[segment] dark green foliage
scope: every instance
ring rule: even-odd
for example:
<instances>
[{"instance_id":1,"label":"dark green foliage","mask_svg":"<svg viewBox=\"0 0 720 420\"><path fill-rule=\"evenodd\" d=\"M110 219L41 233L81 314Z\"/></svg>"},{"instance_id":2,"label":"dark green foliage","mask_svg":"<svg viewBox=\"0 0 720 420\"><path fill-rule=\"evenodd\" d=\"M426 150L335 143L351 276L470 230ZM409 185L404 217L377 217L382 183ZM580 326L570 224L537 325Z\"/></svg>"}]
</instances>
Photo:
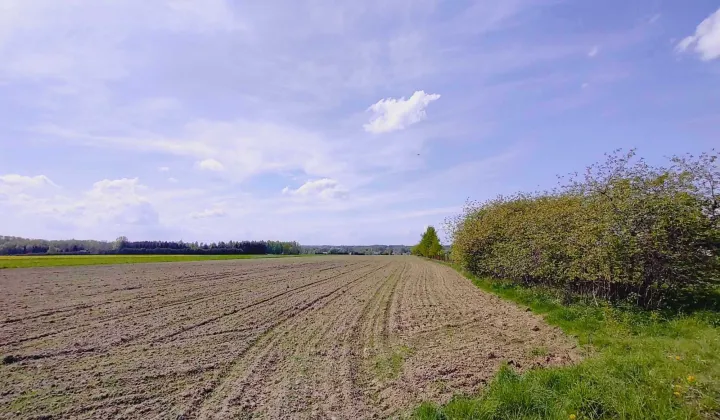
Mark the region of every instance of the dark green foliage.
<instances>
[{"instance_id":1,"label":"dark green foliage","mask_svg":"<svg viewBox=\"0 0 720 420\"><path fill-rule=\"evenodd\" d=\"M67 240L57 240L51 241L39 239L31 239L9 236L0 236L0 255L15 255L34 254L57 253L73 254L94 253L103 253L112 251L113 247L113 243L104 241L84 240L77 240L73 239Z\"/></svg>"},{"instance_id":2,"label":"dark green foliage","mask_svg":"<svg viewBox=\"0 0 720 420\"><path fill-rule=\"evenodd\" d=\"M235 241L212 243L208 244L196 242L192 243L180 241L130 241L124 236L119 237L113 242L86 240L50 240L30 239L6 236L0 236L0 255L55 254L121 254L144 255L231 255L300 254L301 246L296 242L266 241Z\"/></svg>"},{"instance_id":3,"label":"dark green foliage","mask_svg":"<svg viewBox=\"0 0 720 420\"><path fill-rule=\"evenodd\" d=\"M153 241L137 241L135 242L126 242L115 252L119 254L196 254L201 255L210 254L215 255L230 254L253 255L276 254L300 254L300 245L296 242L264 241L231 241L227 242L221 241L217 243L205 244L177 242Z\"/></svg>"},{"instance_id":4,"label":"dark green foliage","mask_svg":"<svg viewBox=\"0 0 720 420\"><path fill-rule=\"evenodd\" d=\"M449 222L449 232L453 240L452 259L474 274L512 281L519 284L548 286L564 291L568 296L577 295L614 301L626 300L647 308L658 308L690 299L717 286L720 275L720 206L717 194L720 190L720 174L715 155L704 154L699 157L673 158L667 167L653 167L634 157L634 152L623 154L616 152L605 163L591 166L582 177L573 176L568 183L553 191L497 198L483 203L469 203L462 215Z\"/></svg>"},{"instance_id":5,"label":"dark green foliage","mask_svg":"<svg viewBox=\"0 0 720 420\"><path fill-rule=\"evenodd\" d=\"M444 256L444 251L442 246L440 243L436 230L433 226L428 226L426 230L423 234L419 243L413 247L411 251L413 255L422 256L430 258L438 258Z\"/></svg>"}]
</instances>

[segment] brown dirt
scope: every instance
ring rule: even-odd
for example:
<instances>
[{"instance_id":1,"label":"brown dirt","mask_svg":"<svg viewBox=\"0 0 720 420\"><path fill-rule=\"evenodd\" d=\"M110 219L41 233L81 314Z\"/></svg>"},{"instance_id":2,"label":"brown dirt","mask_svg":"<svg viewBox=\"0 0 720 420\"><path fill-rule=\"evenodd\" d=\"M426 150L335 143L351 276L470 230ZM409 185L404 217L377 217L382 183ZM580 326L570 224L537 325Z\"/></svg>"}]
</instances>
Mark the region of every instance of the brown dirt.
<instances>
[{"instance_id":1,"label":"brown dirt","mask_svg":"<svg viewBox=\"0 0 720 420\"><path fill-rule=\"evenodd\" d=\"M380 418L406 414L424 399L443 403L456 393L476 393L506 361L520 370L547 365L567 364L577 359L574 342L533 314L481 291L450 268L413 257L352 257L240 260L60 268L0 270L0 358L0 418L166 418L170 419L255 417L270 418Z\"/></svg>"}]
</instances>

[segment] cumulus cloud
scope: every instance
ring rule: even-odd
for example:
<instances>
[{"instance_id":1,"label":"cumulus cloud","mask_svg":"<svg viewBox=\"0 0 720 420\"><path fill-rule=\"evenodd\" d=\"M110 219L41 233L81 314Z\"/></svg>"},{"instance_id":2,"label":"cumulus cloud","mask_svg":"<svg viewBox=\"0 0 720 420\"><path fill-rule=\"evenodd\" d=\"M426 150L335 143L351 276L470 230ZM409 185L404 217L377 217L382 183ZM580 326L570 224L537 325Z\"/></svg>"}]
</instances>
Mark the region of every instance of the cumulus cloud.
<instances>
[{"instance_id":1,"label":"cumulus cloud","mask_svg":"<svg viewBox=\"0 0 720 420\"><path fill-rule=\"evenodd\" d=\"M221 208L215 208L211 209L206 209L200 212L194 212L189 215L194 219L199 219L212 218L223 217L227 215L226 211Z\"/></svg>"},{"instance_id":2,"label":"cumulus cloud","mask_svg":"<svg viewBox=\"0 0 720 420\"><path fill-rule=\"evenodd\" d=\"M680 41L675 49L679 52L684 52L691 49L698 54L703 61L709 61L720 57L720 9L717 10L698 25L694 34L687 37Z\"/></svg>"},{"instance_id":3,"label":"cumulus cloud","mask_svg":"<svg viewBox=\"0 0 720 420\"><path fill-rule=\"evenodd\" d=\"M142 194L148 188L138 182L140 181L136 178L124 178L122 179L112 180L106 179L94 183L90 191L86 193L85 197L77 207L78 209L87 210L95 210L92 212L99 215L103 213L121 213L121 210L127 207L140 206L148 202Z\"/></svg>"},{"instance_id":4,"label":"cumulus cloud","mask_svg":"<svg viewBox=\"0 0 720 420\"><path fill-rule=\"evenodd\" d=\"M176 183L179 181L176 178L172 177L171 177L167 179L168 182L172 183Z\"/></svg>"},{"instance_id":5,"label":"cumulus cloud","mask_svg":"<svg viewBox=\"0 0 720 420\"><path fill-rule=\"evenodd\" d=\"M163 172L167 172L171 169L170 168L166 166L162 166L158 168L158 171Z\"/></svg>"},{"instance_id":6,"label":"cumulus cloud","mask_svg":"<svg viewBox=\"0 0 720 420\"><path fill-rule=\"evenodd\" d=\"M84 227L95 227L103 225L114 226L120 229L129 226L153 226L159 224L159 214L146 197L149 188L141 184L137 178L105 179L94 183L89 191L86 191L80 199L66 199L54 205L53 214L66 220L70 223Z\"/></svg>"},{"instance_id":7,"label":"cumulus cloud","mask_svg":"<svg viewBox=\"0 0 720 420\"><path fill-rule=\"evenodd\" d=\"M295 190L286 187L282 190L283 194L304 197L317 197L325 199L339 198L347 195L348 191L336 180L328 178L324 178L307 182Z\"/></svg>"},{"instance_id":8,"label":"cumulus cloud","mask_svg":"<svg viewBox=\"0 0 720 420\"><path fill-rule=\"evenodd\" d=\"M222 171L225 169L224 165L220 162L211 158L209 158L198 162L197 165L200 169L204 170L215 171Z\"/></svg>"},{"instance_id":9,"label":"cumulus cloud","mask_svg":"<svg viewBox=\"0 0 720 420\"><path fill-rule=\"evenodd\" d=\"M13 206L26 207L30 207L39 202L45 200L58 192L59 188L54 182L44 175L30 176L26 176L15 174L7 174L0 176L0 203L9 204Z\"/></svg>"},{"instance_id":10,"label":"cumulus cloud","mask_svg":"<svg viewBox=\"0 0 720 420\"><path fill-rule=\"evenodd\" d=\"M400 130L404 129L409 126L424 120L427 117L425 109L432 102L440 98L440 94L428 94L421 90L415 92L408 100L404 97L397 99L392 98L382 99L367 109L373 113L370 122L364 125L365 131L376 134Z\"/></svg>"},{"instance_id":11,"label":"cumulus cloud","mask_svg":"<svg viewBox=\"0 0 720 420\"><path fill-rule=\"evenodd\" d=\"M91 135L81 130L70 129L54 125L47 125L36 128L37 132L99 147L119 148L139 152L153 153L158 152L196 159L195 168L208 170L212 167L220 167L211 163L214 157L221 157L225 175L236 180L244 180L257 175L287 171L299 171L312 177L335 177L338 172L352 170L353 159L363 152L378 155L383 151L383 144L370 148L357 142L347 141L342 149L335 147L327 136L292 125L261 121L250 121L242 120L230 122L203 120L194 120L184 126L181 134L171 137L158 132L147 132L124 136L105 136ZM397 160L385 165L397 170ZM380 159L373 159L373 163L379 163ZM201 167L202 162L208 167Z\"/></svg>"},{"instance_id":12,"label":"cumulus cloud","mask_svg":"<svg viewBox=\"0 0 720 420\"><path fill-rule=\"evenodd\" d=\"M52 220L75 226L87 227L127 225L153 225L159 223L159 215L145 196L148 187L140 184L138 178L106 179L95 182L90 189L77 196L58 195L51 189L48 195L46 186L57 187L46 176L25 177L14 175L0 177L0 192L9 197L9 204L20 213L50 216Z\"/></svg>"}]
</instances>

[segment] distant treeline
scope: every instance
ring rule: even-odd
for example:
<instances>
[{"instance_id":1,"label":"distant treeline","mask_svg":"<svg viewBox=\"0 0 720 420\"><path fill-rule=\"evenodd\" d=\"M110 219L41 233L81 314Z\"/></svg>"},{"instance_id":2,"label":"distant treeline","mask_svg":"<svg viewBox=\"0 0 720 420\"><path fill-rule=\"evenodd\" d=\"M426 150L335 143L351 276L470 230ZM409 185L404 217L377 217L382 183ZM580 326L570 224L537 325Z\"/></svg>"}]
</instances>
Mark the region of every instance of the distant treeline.
<instances>
[{"instance_id":1,"label":"distant treeline","mask_svg":"<svg viewBox=\"0 0 720 420\"><path fill-rule=\"evenodd\" d=\"M209 255L216 254L238 254L253 255L276 254L301 254L301 246L296 242L268 241L234 241L211 243L206 243L175 241L129 241L126 237L121 237L112 242L89 240L46 240L4 236L0 236L0 255L57 254L197 254Z\"/></svg>"},{"instance_id":2,"label":"distant treeline","mask_svg":"<svg viewBox=\"0 0 720 420\"><path fill-rule=\"evenodd\" d=\"M113 242L89 240L53 240L31 239L9 236L0 236L0 255L44 254L49 253L53 254L64 253L70 254L87 253L98 254L107 253L113 250Z\"/></svg>"},{"instance_id":3,"label":"distant treeline","mask_svg":"<svg viewBox=\"0 0 720 420\"><path fill-rule=\"evenodd\" d=\"M311 245L309 246L302 246L302 252L306 254L320 254L343 255L351 254L356 255L404 255L410 253L410 247L403 245L368 245L346 246L320 245Z\"/></svg>"},{"instance_id":4,"label":"distant treeline","mask_svg":"<svg viewBox=\"0 0 720 420\"><path fill-rule=\"evenodd\" d=\"M575 176L554 191L503 196L484 202L469 204L462 215L450 221L448 229L453 241L452 259L476 275L559 289L566 293L613 301L630 301L645 308L656 308L682 301L691 303L720 285L720 171L716 154L672 158L667 166L651 166L631 153L609 155L606 162L589 167L582 177Z\"/></svg>"}]
</instances>

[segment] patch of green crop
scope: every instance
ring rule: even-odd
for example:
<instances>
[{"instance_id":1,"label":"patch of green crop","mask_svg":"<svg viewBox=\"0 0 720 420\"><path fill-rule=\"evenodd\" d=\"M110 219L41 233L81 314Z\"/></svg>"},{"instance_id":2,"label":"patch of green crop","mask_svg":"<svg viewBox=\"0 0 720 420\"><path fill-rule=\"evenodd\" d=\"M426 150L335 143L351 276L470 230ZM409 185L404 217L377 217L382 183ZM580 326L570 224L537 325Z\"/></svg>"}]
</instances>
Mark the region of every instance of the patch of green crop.
<instances>
[{"instance_id":1,"label":"patch of green crop","mask_svg":"<svg viewBox=\"0 0 720 420\"><path fill-rule=\"evenodd\" d=\"M21 394L10 402L9 407L10 412L20 415L27 412L36 411L41 411L49 414L55 412L62 410L69 402L69 398L60 394L54 394L40 395L37 390L30 390Z\"/></svg>"},{"instance_id":2,"label":"patch of green crop","mask_svg":"<svg viewBox=\"0 0 720 420\"><path fill-rule=\"evenodd\" d=\"M0 256L0 269L7 268L20 268L43 267L66 266L101 265L112 264L128 264L162 262L172 262L218 260L272 258L303 257L307 255L301 255L80 255L24 256Z\"/></svg>"},{"instance_id":3,"label":"patch of green crop","mask_svg":"<svg viewBox=\"0 0 720 420\"><path fill-rule=\"evenodd\" d=\"M548 355L548 351L546 347L534 347L530 352L531 355L536 357L541 356L546 356Z\"/></svg>"},{"instance_id":4,"label":"patch of green crop","mask_svg":"<svg viewBox=\"0 0 720 420\"><path fill-rule=\"evenodd\" d=\"M408 357L412 355L412 349L407 346L403 345L401 346L393 347L386 353L380 354L375 359L374 366L374 371L377 378L383 380L388 380L395 379L399 376L405 361Z\"/></svg>"}]
</instances>

